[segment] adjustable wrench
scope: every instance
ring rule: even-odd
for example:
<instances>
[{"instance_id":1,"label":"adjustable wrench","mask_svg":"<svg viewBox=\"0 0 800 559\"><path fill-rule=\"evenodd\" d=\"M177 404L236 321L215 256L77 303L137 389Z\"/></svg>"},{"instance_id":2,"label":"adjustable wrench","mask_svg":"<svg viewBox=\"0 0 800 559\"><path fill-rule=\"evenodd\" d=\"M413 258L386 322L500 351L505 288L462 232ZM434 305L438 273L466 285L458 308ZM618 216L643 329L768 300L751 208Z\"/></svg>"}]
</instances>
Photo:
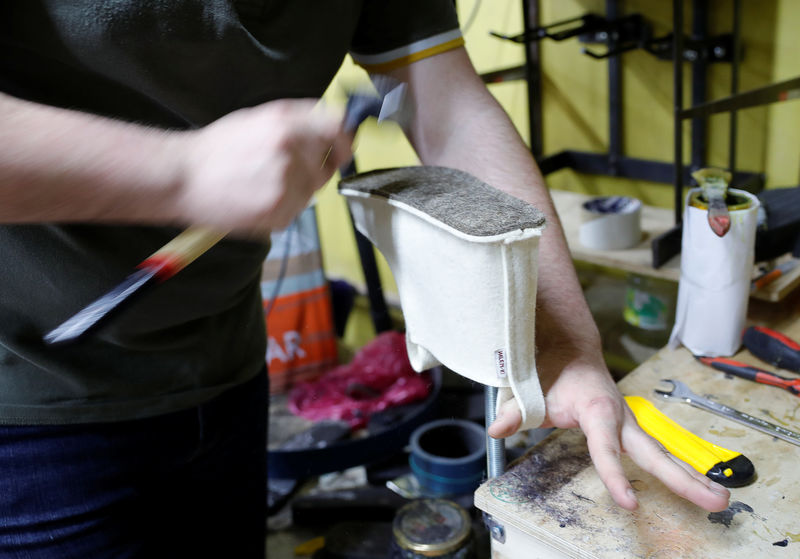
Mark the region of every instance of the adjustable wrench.
<instances>
[{"instance_id":1,"label":"adjustable wrench","mask_svg":"<svg viewBox=\"0 0 800 559\"><path fill-rule=\"evenodd\" d=\"M655 389L655 393L660 395L669 400L677 400L718 415L791 443L800 446L800 433L795 432L737 410L728 406L710 400L693 393L685 384L679 381L670 379L662 379L662 382L671 384L672 388L668 390Z\"/></svg>"}]
</instances>

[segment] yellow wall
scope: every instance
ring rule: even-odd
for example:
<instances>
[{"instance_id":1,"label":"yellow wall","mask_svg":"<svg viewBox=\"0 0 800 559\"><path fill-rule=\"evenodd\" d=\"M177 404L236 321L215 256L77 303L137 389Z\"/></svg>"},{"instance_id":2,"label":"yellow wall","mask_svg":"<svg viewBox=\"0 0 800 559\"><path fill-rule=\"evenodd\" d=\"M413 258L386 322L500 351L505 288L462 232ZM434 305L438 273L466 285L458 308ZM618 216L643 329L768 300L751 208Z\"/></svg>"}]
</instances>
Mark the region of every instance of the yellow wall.
<instances>
[{"instance_id":1,"label":"yellow wall","mask_svg":"<svg viewBox=\"0 0 800 559\"><path fill-rule=\"evenodd\" d=\"M766 160L765 165L769 186L784 186L797 185L800 171L800 100L770 105L767 122L769 132L766 144ZM800 2L793 0L784 0L778 4L775 16L774 37L775 52L772 79L777 82L797 77L800 73L800 37L797 32L800 22Z\"/></svg>"},{"instance_id":2,"label":"yellow wall","mask_svg":"<svg viewBox=\"0 0 800 559\"><path fill-rule=\"evenodd\" d=\"M608 149L607 63L583 55L577 38L560 42L542 41L544 143L546 155L569 149L602 153ZM672 91L672 65L640 50L623 54L624 152L630 157L671 161L673 148ZM743 0L742 38L745 49L740 72L740 92L800 75L800 46L796 30L800 24L800 0ZM798 185L800 178L800 100L739 111L738 168L766 173L768 187ZM468 50L479 73L523 63L523 46L489 37L489 29L513 35L522 31L521 0L483 0L473 24L465 33ZM331 277L344 277L359 285L364 285L345 206L332 181L320 194L318 212L326 272ZM547 177L550 187L594 194L625 194L635 196L652 205L672 207L672 185L583 175L565 169ZM367 124L359 133L356 145L356 160L360 171L416 163L416 157L399 131ZM510 114L525 139L529 139L526 88L523 81L490 86L493 93ZM663 36L671 30L672 2L665 0L627 0L620 3L625 13L641 12L654 26L655 36ZM544 24L591 12L604 14L604 0L540 0ZM708 164L727 166L728 142L728 114L718 115L709 118ZM709 0L711 33L730 32L732 0ZM348 60L326 96L333 102L342 102L342 85L366 81L366 75ZM714 64L709 74L709 99L722 98L730 92L730 64ZM462 22L466 21L475 0L458 1ZM382 263L383 282L391 293L395 288L387 269ZM685 104L690 100L690 76L688 64L685 69ZM684 128L687 163L689 161L689 123ZM684 2L688 31L691 18L691 1Z\"/></svg>"},{"instance_id":3,"label":"yellow wall","mask_svg":"<svg viewBox=\"0 0 800 559\"><path fill-rule=\"evenodd\" d=\"M607 71L606 64L581 54L579 45L574 41L561 43L543 42L545 152L551 153L566 149L602 152L608 148ZM623 150L627 156L671 162L673 151L673 81L671 64L639 49L623 55ZM797 52L796 36L790 29L800 24L800 4L794 0L744 0L741 32L745 49L740 70L740 92L800 74L800 64L792 52ZM737 165L740 169L767 173L768 185L797 184L799 143L795 143L793 166L785 162L770 166L767 153L778 132L768 125L774 107L761 107L739 111L738 119ZM649 204L671 208L673 197L671 185L580 175L567 170L552 175L548 181L551 187L593 193L618 193L636 196ZM653 25L655 37L666 35L672 26L672 1L629 0L624 3L626 13L642 13ZM709 118L707 162L711 165L727 167L729 115L721 114ZM605 1L599 0L563 0L556 2L541 1L544 22L556 21L587 12L603 13ZM732 25L732 0L710 0L709 32L714 33L730 32ZM708 99L726 97L730 90L730 63L711 64L708 85ZM689 106L691 93L690 66L684 68L684 105ZM794 169L794 180L779 181L777 167ZM690 124L684 124L685 163L689 161ZM692 3L687 1L685 7L687 34L690 29ZM778 73L775 62L779 45L783 68ZM799 113L795 112L795 122L800 122Z\"/></svg>"}]
</instances>

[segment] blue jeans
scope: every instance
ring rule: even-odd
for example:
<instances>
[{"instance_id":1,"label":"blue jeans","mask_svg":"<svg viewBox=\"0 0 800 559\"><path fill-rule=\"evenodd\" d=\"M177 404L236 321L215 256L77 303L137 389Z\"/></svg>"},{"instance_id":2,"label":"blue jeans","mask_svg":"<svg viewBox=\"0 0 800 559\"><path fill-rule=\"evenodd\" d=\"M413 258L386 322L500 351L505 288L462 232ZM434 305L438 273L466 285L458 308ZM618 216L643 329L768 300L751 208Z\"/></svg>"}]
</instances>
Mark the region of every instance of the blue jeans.
<instances>
[{"instance_id":1,"label":"blue jeans","mask_svg":"<svg viewBox=\"0 0 800 559\"><path fill-rule=\"evenodd\" d=\"M59 426L0 426L0 559L141 558L221 557L263 559L265 555L267 378L265 373L197 408L152 418L115 423Z\"/></svg>"}]
</instances>

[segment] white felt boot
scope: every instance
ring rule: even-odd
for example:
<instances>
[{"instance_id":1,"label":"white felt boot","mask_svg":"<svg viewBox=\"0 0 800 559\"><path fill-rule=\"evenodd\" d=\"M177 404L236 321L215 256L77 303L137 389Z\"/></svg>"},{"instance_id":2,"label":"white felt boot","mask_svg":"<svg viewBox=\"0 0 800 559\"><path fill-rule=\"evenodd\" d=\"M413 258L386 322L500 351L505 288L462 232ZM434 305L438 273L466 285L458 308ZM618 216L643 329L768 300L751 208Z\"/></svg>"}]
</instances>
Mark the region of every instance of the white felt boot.
<instances>
[{"instance_id":1,"label":"white felt boot","mask_svg":"<svg viewBox=\"0 0 800 559\"><path fill-rule=\"evenodd\" d=\"M498 406L515 397L522 413L522 429L538 428L544 417L544 400L536 371L534 334L538 244L544 225L544 217L538 209L498 190L461 171L439 167L410 167L365 173L343 180L339 186L340 193L347 197L356 226L385 255L396 281L405 322L408 353L412 366L418 371L440 364L474 381L499 387Z\"/></svg>"}]
</instances>

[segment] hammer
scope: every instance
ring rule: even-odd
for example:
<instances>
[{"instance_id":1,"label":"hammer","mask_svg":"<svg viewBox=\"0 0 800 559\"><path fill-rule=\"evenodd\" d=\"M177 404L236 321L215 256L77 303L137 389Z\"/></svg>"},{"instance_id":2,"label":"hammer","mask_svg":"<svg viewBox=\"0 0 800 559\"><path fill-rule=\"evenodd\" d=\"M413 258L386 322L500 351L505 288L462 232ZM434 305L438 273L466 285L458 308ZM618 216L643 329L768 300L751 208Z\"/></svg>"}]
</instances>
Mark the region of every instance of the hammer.
<instances>
[{"instance_id":1,"label":"hammer","mask_svg":"<svg viewBox=\"0 0 800 559\"><path fill-rule=\"evenodd\" d=\"M133 272L115 287L88 305L54 329L44 335L44 341L48 344L61 344L80 341L98 329L147 288L168 280L224 238L227 233L202 226L190 226L157 251L140 263ZM407 113L406 85L382 76L375 76L374 81L378 94L359 92L349 92L345 111L344 129L353 134L363 121L370 117L376 117L380 123L387 120L402 121Z\"/></svg>"}]
</instances>

